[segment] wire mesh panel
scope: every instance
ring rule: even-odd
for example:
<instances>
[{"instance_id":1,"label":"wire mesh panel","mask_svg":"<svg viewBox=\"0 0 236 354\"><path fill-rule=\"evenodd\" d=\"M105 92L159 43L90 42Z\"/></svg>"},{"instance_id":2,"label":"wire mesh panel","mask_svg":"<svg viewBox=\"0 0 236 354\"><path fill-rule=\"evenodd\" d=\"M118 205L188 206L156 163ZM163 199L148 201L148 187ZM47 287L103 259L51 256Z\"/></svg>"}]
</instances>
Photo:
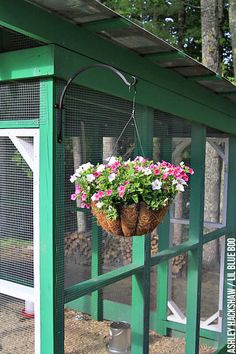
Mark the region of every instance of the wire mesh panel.
<instances>
[{"instance_id":1,"label":"wire mesh panel","mask_svg":"<svg viewBox=\"0 0 236 354\"><path fill-rule=\"evenodd\" d=\"M30 81L30 80L25 81L20 81L8 82L0 83L0 120L20 120L39 119L40 110L39 99L40 85L39 80Z\"/></svg>"},{"instance_id":2,"label":"wire mesh panel","mask_svg":"<svg viewBox=\"0 0 236 354\"><path fill-rule=\"evenodd\" d=\"M37 47L44 44L42 42L35 40L27 36L9 29L0 26L0 53L5 52L17 50L30 48Z\"/></svg>"},{"instance_id":3,"label":"wire mesh panel","mask_svg":"<svg viewBox=\"0 0 236 354\"><path fill-rule=\"evenodd\" d=\"M127 159L133 155L134 149L134 127L130 125L115 149L114 146L119 135L123 127L129 118L131 113L131 103L96 91L75 85L72 85L65 97L65 162L65 218L66 222L65 229L65 285L66 287L91 277L92 234L94 238L100 237L101 239L99 252L103 260L103 273L131 262L131 241L115 237L96 227L96 222L89 211L81 209L76 210L76 202L70 200L70 196L74 191L74 185L69 182L70 177L81 164L89 161L95 164L106 160L111 154L122 156ZM57 95L59 96L62 90L64 83L57 80Z\"/></svg>"},{"instance_id":4,"label":"wire mesh panel","mask_svg":"<svg viewBox=\"0 0 236 354\"><path fill-rule=\"evenodd\" d=\"M1 252L1 278L27 285L33 286L33 173L18 150L9 137L0 137L0 163L1 167L0 171L1 177L0 193L1 197L0 206L0 230L1 244L0 248ZM33 144L32 138L28 138L27 141L29 144Z\"/></svg>"},{"instance_id":5,"label":"wire mesh panel","mask_svg":"<svg viewBox=\"0 0 236 354\"><path fill-rule=\"evenodd\" d=\"M38 305L35 301L35 295L38 291L38 265L34 264L38 250L35 246L38 241L38 234L36 234L36 228L38 231L38 216L36 212L37 207L33 203L37 201L36 194L37 163L36 156L36 150L39 146L35 142L36 131L31 130L27 136L27 131L5 129L0 132L0 174L1 178L0 193L0 312L0 336L2 339L2 353L37 353L37 347L35 346L34 333L35 323L34 314L37 314L37 324L39 311Z\"/></svg>"}]
</instances>

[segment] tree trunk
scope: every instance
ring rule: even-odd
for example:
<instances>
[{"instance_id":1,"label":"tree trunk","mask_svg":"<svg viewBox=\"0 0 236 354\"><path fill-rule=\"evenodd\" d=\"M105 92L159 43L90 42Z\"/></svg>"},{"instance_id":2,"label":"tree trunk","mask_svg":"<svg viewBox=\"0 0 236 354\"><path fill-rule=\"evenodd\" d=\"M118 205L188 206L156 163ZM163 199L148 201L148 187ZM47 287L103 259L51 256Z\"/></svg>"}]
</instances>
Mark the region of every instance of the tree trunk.
<instances>
[{"instance_id":1,"label":"tree trunk","mask_svg":"<svg viewBox=\"0 0 236 354\"><path fill-rule=\"evenodd\" d=\"M202 44L202 63L215 72L220 72L220 34L219 23L222 17L222 4L223 0L201 0L201 22ZM220 158L214 149L206 142L206 161L205 165L206 169L205 182L205 210L204 217L205 221L219 222L220 208L221 167ZM218 269L219 263L219 244L218 240L208 243L204 246L203 263L204 267L208 269Z\"/></svg>"},{"instance_id":2,"label":"tree trunk","mask_svg":"<svg viewBox=\"0 0 236 354\"><path fill-rule=\"evenodd\" d=\"M74 170L76 170L83 162L83 157L81 139L80 137L72 137L73 154L74 166ZM86 231L86 217L84 212L80 211L78 211L77 214L77 226L78 232L82 232L81 233ZM77 199L77 207L79 206L79 202Z\"/></svg>"},{"instance_id":3,"label":"tree trunk","mask_svg":"<svg viewBox=\"0 0 236 354\"><path fill-rule=\"evenodd\" d=\"M233 57L234 75L236 81L236 1L234 0L229 0L229 23L231 35Z\"/></svg>"},{"instance_id":4,"label":"tree trunk","mask_svg":"<svg viewBox=\"0 0 236 354\"><path fill-rule=\"evenodd\" d=\"M202 44L202 63L212 70L216 72L220 71L219 41L219 28L218 23L219 5L219 1L223 0L201 0L201 22Z\"/></svg>"},{"instance_id":5,"label":"tree trunk","mask_svg":"<svg viewBox=\"0 0 236 354\"><path fill-rule=\"evenodd\" d=\"M178 12L178 46L180 49L184 49L185 31L185 16L186 16L185 12L185 8L183 0L181 0L180 8Z\"/></svg>"}]
</instances>

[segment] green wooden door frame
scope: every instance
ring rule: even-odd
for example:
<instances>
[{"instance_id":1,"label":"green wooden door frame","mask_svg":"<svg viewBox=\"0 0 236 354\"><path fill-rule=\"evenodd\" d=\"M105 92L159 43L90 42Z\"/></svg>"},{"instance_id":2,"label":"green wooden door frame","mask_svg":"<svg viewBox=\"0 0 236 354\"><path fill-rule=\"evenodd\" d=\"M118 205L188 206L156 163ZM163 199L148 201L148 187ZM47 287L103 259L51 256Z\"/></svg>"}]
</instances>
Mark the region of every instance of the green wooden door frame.
<instances>
[{"instance_id":1,"label":"green wooden door frame","mask_svg":"<svg viewBox=\"0 0 236 354\"><path fill-rule=\"evenodd\" d=\"M40 233L40 312L41 334L41 354L64 354L64 226L63 209L64 197L64 176L63 172L64 160L63 152L64 148L63 144L57 144L56 123L56 116L53 109L55 97L53 79L41 80L40 87L40 172Z\"/></svg>"}]
</instances>

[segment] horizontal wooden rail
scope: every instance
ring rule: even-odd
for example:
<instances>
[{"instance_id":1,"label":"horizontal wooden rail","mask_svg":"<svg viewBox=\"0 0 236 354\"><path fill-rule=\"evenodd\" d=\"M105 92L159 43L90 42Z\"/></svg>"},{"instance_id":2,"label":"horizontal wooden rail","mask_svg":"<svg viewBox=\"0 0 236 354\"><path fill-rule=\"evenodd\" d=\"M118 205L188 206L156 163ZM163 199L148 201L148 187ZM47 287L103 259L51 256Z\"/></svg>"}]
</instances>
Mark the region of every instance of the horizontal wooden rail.
<instances>
[{"instance_id":1,"label":"horizontal wooden rail","mask_svg":"<svg viewBox=\"0 0 236 354\"><path fill-rule=\"evenodd\" d=\"M198 247L198 243L196 243L189 241L187 241L183 243L174 247L164 250L160 252L155 256L151 258L151 266L154 266L162 262L172 258L181 254L189 251L194 249Z\"/></svg>"},{"instance_id":2,"label":"horizontal wooden rail","mask_svg":"<svg viewBox=\"0 0 236 354\"><path fill-rule=\"evenodd\" d=\"M139 264L131 264L101 275L88 280L84 281L69 288L65 290L64 302L67 303L85 295L121 280L139 272L143 270L144 266Z\"/></svg>"},{"instance_id":3,"label":"horizontal wooden rail","mask_svg":"<svg viewBox=\"0 0 236 354\"><path fill-rule=\"evenodd\" d=\"M225 235L226 235L228 232L229 234L228 229L227 227L223 227L223 228L218 229L214 231L208 233L204 235L203 240L203 244L204 244L216 239Z\"/></svg>"}]
</instances>

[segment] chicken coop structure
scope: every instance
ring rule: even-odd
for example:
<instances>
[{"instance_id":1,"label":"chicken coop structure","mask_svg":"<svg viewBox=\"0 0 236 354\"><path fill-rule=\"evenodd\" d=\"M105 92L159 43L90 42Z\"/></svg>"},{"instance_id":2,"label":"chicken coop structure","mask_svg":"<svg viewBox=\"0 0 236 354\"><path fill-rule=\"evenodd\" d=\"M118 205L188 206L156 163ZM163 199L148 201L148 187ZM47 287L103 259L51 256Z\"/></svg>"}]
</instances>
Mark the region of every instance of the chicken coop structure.
<instances>
[{"instance_id":1,"label":"chicken coop structure","mask_svg":"<svg viewBox=\"0 0 236 354\"><path fill-rule=\"evenodd\" d=\"M213 348L212 353L224 353L226 347L227 311L227 242L234 244L236 229L236 87L185 54L94 0L65 1L41 0L0 0L0 274L0 342L2 353L56 354L71 353L64 343L65 332L69 332L64 308L89 314L95 320L123 320L131 323L131 354L149 354L149 328L162 336L178 336L184 338L186 354L198 354L200 342ZM136 118L146 156L155 160L166 160L178 163L183 160L195 170L189 189L184 196L177 196L163 223L150 235L131 238L116 238L102 231L90 213L79 208L70 198L73 187L69 180L75 169L83 162L101 162L111 154L112 148L132 111L132 95L122 81L110 70L104 67L93 67L75 78L65 94L62 113L62 141L58 141L60 124L58 104L67 80L82 68L93 64L105 64L120 71L129 80L137 76ZM116 154L129 158L139 153L134 127L130 124L116 147ZM80 353L80 338L74 353Z\"/></svg>"}]
</instances>

